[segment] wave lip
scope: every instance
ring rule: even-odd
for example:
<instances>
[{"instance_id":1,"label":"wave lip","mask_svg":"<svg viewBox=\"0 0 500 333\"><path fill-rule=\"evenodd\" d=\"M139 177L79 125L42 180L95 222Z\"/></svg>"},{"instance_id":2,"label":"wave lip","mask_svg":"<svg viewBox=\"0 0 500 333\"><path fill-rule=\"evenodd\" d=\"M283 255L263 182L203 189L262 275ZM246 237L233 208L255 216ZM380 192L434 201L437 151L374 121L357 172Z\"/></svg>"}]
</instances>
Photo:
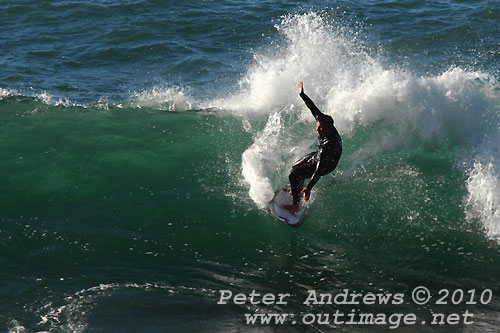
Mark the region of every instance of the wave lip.
<instances>
[{"instance_id":1,"label":"wave lip","mask_svg":"<svg viewBox=\"0 0 500 333\"><path fill-rule=\"evenodd\" d=\"M200 103L194 99L186 92L184 88L170 87L163 87L157 86L150 90L134 93L128 103L130 107L141 108L146 107L160 110L173 111L183 111L192 110L200 106Z\"/></svg>"}]
</instances>

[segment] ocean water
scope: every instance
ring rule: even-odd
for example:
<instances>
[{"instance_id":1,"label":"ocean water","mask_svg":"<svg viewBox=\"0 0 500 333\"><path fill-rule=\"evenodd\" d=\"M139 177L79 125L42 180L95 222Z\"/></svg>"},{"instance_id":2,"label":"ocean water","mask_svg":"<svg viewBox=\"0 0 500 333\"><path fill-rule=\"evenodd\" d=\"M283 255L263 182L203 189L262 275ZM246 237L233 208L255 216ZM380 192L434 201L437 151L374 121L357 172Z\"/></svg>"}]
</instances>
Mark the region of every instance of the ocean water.
<instances>
[{"instance_id":1,"label":"ocean water","mask_svg":"<svg viewBox=\"0 0 500 333\"><path fill-rule=\"evenodd\" d=\"M483 0L389 1L210 1L102 0L86 1L2 0L0 10L0 332L374 332L397 331L496 332L500 323L500 2ZM297 94L297 82L304 81L305 91L324 112L332 116L344 142L344 152L337 169L316 184L307 221L299 228L292 228L274 219L266 206L276 188L286 185L291 163L316 147L315 121ZM416 323L356 325L308 321L311 315L336 313L415 314ZM362 294L401 294L404 302L344 304L303 304L312 290L334 296L346 291ZM287 304L220 303L221 289L244 294L290 294ZM294 314L282 324L247 324L245 314ZM421 305L410 297L418 286L426 287L432 297ZM435 313L461 316L442 325L430 324Z\"/></svg>"}]
</instances>

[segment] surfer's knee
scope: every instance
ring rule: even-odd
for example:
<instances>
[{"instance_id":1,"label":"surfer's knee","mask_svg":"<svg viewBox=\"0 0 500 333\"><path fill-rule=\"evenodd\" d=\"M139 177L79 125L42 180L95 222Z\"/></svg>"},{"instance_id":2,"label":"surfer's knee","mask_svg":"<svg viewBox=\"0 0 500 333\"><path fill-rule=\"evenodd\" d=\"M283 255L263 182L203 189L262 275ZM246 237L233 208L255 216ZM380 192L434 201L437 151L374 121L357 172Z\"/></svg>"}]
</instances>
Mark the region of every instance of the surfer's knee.
<instances>
[{"instance_id":1,"label":"surfer's knee","mask_svg":"<svg viewBox=\"0 0 500 333\"><path fill-rule=\"evenodd\" d=\"M288 177L289 180L291 185L294 186L298 186L303 182L305 178L303 176L300 172L294 171L292 170Z\"/></svg>"}]
</instances>

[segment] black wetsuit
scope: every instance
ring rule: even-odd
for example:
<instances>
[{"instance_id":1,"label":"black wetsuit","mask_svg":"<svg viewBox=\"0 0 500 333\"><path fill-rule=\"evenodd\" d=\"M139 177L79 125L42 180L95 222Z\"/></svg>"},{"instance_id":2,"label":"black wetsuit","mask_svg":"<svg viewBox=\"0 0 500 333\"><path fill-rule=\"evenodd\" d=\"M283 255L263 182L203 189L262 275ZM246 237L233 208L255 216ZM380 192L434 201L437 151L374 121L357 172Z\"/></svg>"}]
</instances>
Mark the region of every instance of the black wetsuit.
<instances>
[{"instance_id":1,"label":"black wetsuit","mask_svg":"<svg viewBox=\"0 0 500 333\"><path fill-rule=\"evenodd\" d=\"M301 92L299 95L304 101L306 105L311 111L316 120L319 121L323 129L319 135L319 141L318 150L310 153L306 155L296 162L295 162L289 175L290 182L294 205L300 203L300 193L303 188L305 178L311 178L307 186L310 191L320 178L320 177L329 173L335 169L342 153L342 141L340 136L333 123L333 119L329 116L322 113L305 93Z\"/></svg>"}]
</instances>

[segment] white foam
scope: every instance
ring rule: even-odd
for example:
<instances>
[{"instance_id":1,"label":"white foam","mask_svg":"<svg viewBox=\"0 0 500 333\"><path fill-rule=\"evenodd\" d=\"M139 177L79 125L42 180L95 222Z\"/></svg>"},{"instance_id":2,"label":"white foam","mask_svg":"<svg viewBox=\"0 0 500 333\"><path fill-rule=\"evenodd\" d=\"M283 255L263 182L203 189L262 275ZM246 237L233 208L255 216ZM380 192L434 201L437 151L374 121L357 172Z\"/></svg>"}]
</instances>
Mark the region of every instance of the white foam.
<instances>
[{"instance_id":1,"label":"white foam","mask_svg":"<svg viewBox=\"0 0 500 333\"><path fill-rule=\"evenodd\" d=\"M331 88L333 84L352 72L346 69L346 64L353 68L352 53L355 47L350 39L344 37L336 30L329 26L319 14L313 12L300 15L289 15L284 17L281 22L275 26L280 34L280 39L273 43L267 53L254 55L254 63L239 83L240 91L227 98L213 101L213 106L224 109L230 109L246 115L251 114L267 115L286 105L297 103L297 83L301 80L308 83L307 90L315 95L325 96ZM360 51L356 51L360 57Z\"/></svg>"},{"instance_id":2,"label":"white foam","mask_svg":"<svg viewBox=\"0 0 500 333\"><path fill-rule=\"evenodd\" d=\"M242 172L245 179L250 186L249 195L260 207L265 207L268 202L272 199L274 193L270 177L277 170L281 159L280 156L283 150L278 147L281 130L281 119L279 113L275 113L270 116L264 129L255 139L253 144L242 154Z\"/></svg>"},{"instance_id":3,"label":"white foam","mask_svg":"<svg viewBox=\"0 0 500 333\"><path fill-rule=\"evenodd\" d=\"M477 161L467 181L467 188L469 192L467 200L467 217L470 219L479 219L482 223L489 238L500 241L500 182L499 175L493 163L483 164Z\"/></svg>"},{"instance_id":4,"label":"white foam","mask_svg":"<svg viewBox=\"0 0 500 333\"><path fill-rule=\"evenodd\" d=\"M169 111L187 111L199 107L199 102L195 101L185 90L187 89L180 87L167 87L156 86L150 90L134 93L129 103L130 106L139 108L146 107Z\"/></svg>"},{"instance_id":5,"label":"white foam","mask_svg":"<svg viewBox=\"0 0 500 333\"><path fill-rule=\"evenodd\" d=\"M33 96L36 98L47 105L58 106L63 106L67 107L71 106L75 106L78 105L74 103L68 98L60 97L56 97L44 91L45 92L38 93Z\"/></svg>"},{"instance_id":6,"label":"white foam","mask_svg":"<svg viewBox=\"0 0 500 333\"><path fill-rule=\"evenodd\" d=\"M63 300L50 300L33 311L42 319L38 324L38 326L42 325L51 332L57 331L70 332L83 332L88 330L89 322L89 317L94 313L96 305L101 303L101 301L111 298L118 292L125 290L136 290L146 292L150 292L159 291L166 292L170 295L187 291L190 293L197 292L201 294L205 294L212 291L206 289L181 286L172 286L160 283L142 283L127 282L123 283L104 283L85 289L78 291L71 295L67 295ZM24 332L25 328L16 320L12 320L10 324L12 332Z\"/></svg>"},{"instance_id":7,"label":"white foam","mask_svg":"<svg viewBox=\"0 0 500 333\"><path fill-rule=\"evenodd\" d=\"M473 167L470 171L466 184L469 193L466 199L466 213L469 220L478 219L482 224L488 237L493 240L500 241L500 173L498 167L498 161L500 161L500 127L500 125L495 133L486 137L484 141L480 146L481 151L477 155Z\"/></svg>"},{"instance_id":8,"label":"white foam","mask_svg":"<svg viewBox=\"0 0 500 333\"><path fill-rule=\"evenodd\" d=\"M67 107L72 106L78 105L74 103L68 98L62 97L57 97L45 91L35 93L32 91L28 92L12 89L6 89L0 88L0 100L10 97L15 96L23 96L31 98L34 98L43 103L50 106L63 106Z\"/></svg>"},{"instance_id":9,"label":"white foam","mask_svg":"<svg viewBox=\"0 0 500 333\"><path fill-rule=\"evenodd\" d=\"M6 89L0 88L0 100L4 98L12 96L11 95L11 91Z\"/></svg>"},{"instance_id":10,"label":"white foam","mask_svg":"<svg viewBox=\"0 0 500 333\"><path fill-rule=\"evenodd\" d=\"M329 108L334 110L341 130L348 133L359 125L368 126L376 122L383 122L384 128L391 129L378 134L374 140L355 154L352 159L359 159L359 163L368 158L376 156L385 151L411 146L424 142L441 144L446 143L453 145L466 146L477 144L484 135L490 125L478 118L487 113L491 113L492 101L488 102L488 95L491 91L491 86L482 86L476 80L486 77L483 73L467 72L459 68L453 68L440 75L431 77L416 77L408 73L387 70L369 78L358 87L339 92L328 101Z\"/></svg>"}]
</instances>

